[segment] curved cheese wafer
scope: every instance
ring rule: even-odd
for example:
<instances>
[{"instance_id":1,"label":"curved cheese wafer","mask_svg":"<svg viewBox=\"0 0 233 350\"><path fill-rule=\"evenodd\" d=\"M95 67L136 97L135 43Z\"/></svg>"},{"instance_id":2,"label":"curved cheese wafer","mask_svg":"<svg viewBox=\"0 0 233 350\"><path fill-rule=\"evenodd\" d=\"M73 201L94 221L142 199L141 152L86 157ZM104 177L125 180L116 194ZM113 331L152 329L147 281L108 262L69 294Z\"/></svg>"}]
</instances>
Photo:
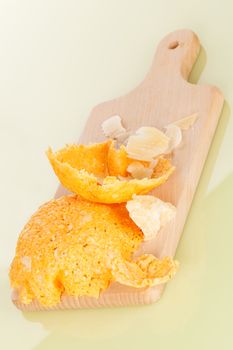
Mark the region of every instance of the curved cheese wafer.
<instances>
[{"instance_id":1,"label":"curved cheese wafer","mask_svg":"<svg viewBox=\"0 0 233 350\"><path fill-rule=\"evenodd\" d=\"M174 168L169 162L169 166L163 167L163 171L158 175L156 171L156 167L151 179L134 179L127 181L121 181L115 176L106 176L101 184L95 172L95 162L98 167L98 174L105 172L104 167L108 168L107 159L105 165L103 165L102 152L101 153L101 162L99 161L98 156L94 157L95 153L94 149L94 145L92 146L93 158L92 165L90 165L88 160L88 167L86 167L86 162L74 161L79 158L80 146L73 145L70 150L70 146L55 153L54 154L50 148L47 153L47 154L51 164L62 185L70 191L79 195L91 201L103 203L120 203L125 202L132 198L133 194L143 194L147 193L156 187L164 183L173 172ZM118 167L119 171L118 175L122 175L124 169ZM92 169L92 173L87 171ZM168 166L168 161L165 162Z\"/></svg>"}]
</instances>

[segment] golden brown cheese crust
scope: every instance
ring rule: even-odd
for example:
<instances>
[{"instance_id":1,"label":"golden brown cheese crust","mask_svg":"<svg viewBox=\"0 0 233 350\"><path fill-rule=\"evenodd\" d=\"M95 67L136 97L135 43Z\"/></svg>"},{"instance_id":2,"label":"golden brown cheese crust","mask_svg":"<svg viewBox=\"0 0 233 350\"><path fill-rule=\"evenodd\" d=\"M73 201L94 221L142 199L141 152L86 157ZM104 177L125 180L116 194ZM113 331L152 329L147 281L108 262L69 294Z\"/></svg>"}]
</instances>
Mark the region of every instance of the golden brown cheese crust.
<instances>
[{"instance_id":1,"label":"golden brown cheese crust","mask_svg":"<svg viewBox=\"0 0 233 350\"><path fill-rule=\"evenodd\" d=\"M104 203L122 203L131 199L134 194L145 194L165 182L173 172L174 168L168 160L161 158L154 170L151 178L123 180L123 182L116 177L126 173L128 162L125 151L123 147L119 150L114 150L111 141L109 143L95 144L87 146L77 145L68 146L60 151L53 153L51 149L48 150L47 154L54 171L59 179L62 185L70 191L81 196L85 199L95 202ZM104 176L105 173L111 174L115 176ZM100 185L99 176L103 178ZM80 156L83 161L79 161ZM158 173L157 168L160 169Z\"/></svg>"},{"instance_id":2,"label":"golden brown cheese crust","mask_svg":"<svg viewBox=\"0 0 233 350\"><path fill-rule=\"evenodd\" d=\"M10 273L11 286L18 292L20 301L26 305L36 298L44 306L52 306L59 303L62 294L78 297L86 295L98 298L101 291L105 290L113 280L135 288L147 287L166 282L173 276L177 268L177 263L169 258L160 260L151 255L144 255L133 261L132 257L143 240L143 233L130 218L125 204L113 204L109 205L90 202L82 199L74 195L53 200L40 207L38 211L33 215L21 233L17 245L16 254L11 266Z\"/></svg>"},{"instance_id":3,"label":"golden brown cheese crust","mask_svg":"<svg viewBox=\"0 0 233 350\"><path fill-rule=\"evenodd\" d=\"M19 290L21 302L28 303L34 298L38 299L43 305L52 305L59 302L61 293L77 296L86 295L98 297L100 292L107 288L112 279L111 268L111 262L115 259L130 259L132 254L138 247L143 238L141 231L129 217L127 210L123 204L115 204L109 205L93 203L83 200L76 196L66 196L51 201L40 207L25 226L19 238L16 251L16 255L11 265L10 276L12 287Z\"/></svg>"}]
</instances>

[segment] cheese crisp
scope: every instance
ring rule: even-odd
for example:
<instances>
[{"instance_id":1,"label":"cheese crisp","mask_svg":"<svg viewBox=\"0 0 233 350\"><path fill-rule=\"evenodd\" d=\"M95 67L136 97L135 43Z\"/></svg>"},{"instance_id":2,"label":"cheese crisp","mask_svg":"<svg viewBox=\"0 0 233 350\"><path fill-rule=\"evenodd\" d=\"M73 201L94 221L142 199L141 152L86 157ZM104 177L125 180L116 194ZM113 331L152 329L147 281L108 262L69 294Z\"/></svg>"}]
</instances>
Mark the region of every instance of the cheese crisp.
<instances>
[{"instance_id":1,"label":"cheese crisp","mask_svg":"<svg viewBox=\"0 0 233 350\"><path fill-rule=\"evenodd\" d=\"M165 282L173 276L177 268L177 263L169 258L158 260L153 255L142 256L133 261L132 256L138 248L143 239L143 235L141 231L131 219L124 204L110 204L110 205L95 203L84 200L76 195L62 197L44 204L31 218L22 231L19 238L16 250L16 254L11 266L10 273L11 286L18 292L20 301L26 304L36 299L43 305L50 306L55 305L60 302L61 295L80 296L84 295L98 298L100 292L106 289L112 281L139 288L146 287Z\"/></svg>"},{"instance_id":2,"label":"cheese crisp","mask_svg":"<svg viewBox=\"0 0 233 350\"><path fill-rule=\"evenodd\" d=\"M103 143L86 146L82 145L70 145L54 154L50 148L47 153L51 164L62 185L70 191L83 197L91 201L103 203L120 203L125 202L132 198L133 194L143 194L147 193L156 187L164 183L173 172L175 168L166 160L168 166L164 167L163 171L158 174L157 169L158 164L155 168L151 178L123 180L121 180L116 176L125 176L127 173L128 161L124 146L118 150L114 150L111 140ZM115 176L106 175L109 173Z\"/></svg>"}]
</instances>

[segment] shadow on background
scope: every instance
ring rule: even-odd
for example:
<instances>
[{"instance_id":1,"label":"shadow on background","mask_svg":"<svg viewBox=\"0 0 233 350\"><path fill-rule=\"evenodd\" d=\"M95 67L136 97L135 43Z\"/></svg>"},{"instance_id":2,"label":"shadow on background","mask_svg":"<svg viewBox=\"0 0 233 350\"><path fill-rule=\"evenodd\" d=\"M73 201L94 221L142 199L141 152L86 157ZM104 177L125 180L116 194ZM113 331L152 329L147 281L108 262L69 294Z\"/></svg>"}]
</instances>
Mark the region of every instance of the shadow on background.
<instances>
[{"instance_id":1,"label":"shadow on background","mask_svg":"<svg viewBox=\"0 0 233 350\"><path fill-rule=\"evenodd\" d=\"M166 334L170 336L169 345L172 337L176 342L185 329L186 336L193 331L188 327L198 327L197 331L204 332L205 322L213 322L214 318L199 320L204 308L211 314L213 303L219 298L220 287L216 288L216 278L219 282L219 275L227 281L233 261L231 249L232 244L228 244L229 255L217 264L213 256L218 257L221 250L226 250L226 240L233 242L231 233L226 229L230 226L233 182L233 173L228 177L207 196L208 185L215 165L230 115L229 105L225 102L222 114L201 179L185 229L185 234L181 240L177 255L178 261L180 248L184 245L186 249L182 249L182 265L180 275L178 274L176 279L169 284L169 293L165 293L160 302L155 305L148 306L108 309L100 309L57 312L59 311L31 313L22 313L28 321L39 323L48 331L48 335L34 350L56 349L56 350L68 348L70 350L95 346L101 343L102 349L109 348L115 349L113 339L117 336L117 345L124 347L126 339L131 337L135 349L146 345L144 340L153 336L155 343L166 345ZM198 80L206 62L206 53L202 48L198 59L190 76L189 82L194 83ZM193 349L198 345L205 345L196 343L202 339L200 337L193 341ZM213 293L205 290L207 284L213 286ZM141 333L135 334L134 328L141 329ZM226 295L231 301L230 291L226 290ZM203 274L206 275L206 283L202 284ZM197 283L194 289L192 277L196 279ZM217 307L218 313L223 317L221 309ZM215 269L210 269L213 263ZM182 304L182 313L179 312ZM158 330L155 329L158 323Z\"/></svg>"},{"instance_id":2,"label":"shadow on background","mask_svg":"<svg viewBox=\"0 0 233 350\"><path fill-rule=\"evenodd\" d=\"M199 80L202 72L205 66L207 61L207 57L205 49L201 46L199 55L196 61L188 79L189 82L193 84L196 84Z\"/></svg>"}]
</instances>

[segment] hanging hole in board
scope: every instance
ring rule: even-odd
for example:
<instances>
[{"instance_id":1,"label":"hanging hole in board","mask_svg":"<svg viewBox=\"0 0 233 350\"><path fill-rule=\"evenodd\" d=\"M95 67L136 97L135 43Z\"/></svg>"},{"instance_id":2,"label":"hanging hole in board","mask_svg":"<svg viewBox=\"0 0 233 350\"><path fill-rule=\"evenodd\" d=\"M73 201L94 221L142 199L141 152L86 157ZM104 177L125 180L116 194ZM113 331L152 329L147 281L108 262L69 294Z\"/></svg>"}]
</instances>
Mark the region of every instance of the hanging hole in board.
<instances>
[{"instance_id":1,"label":"hanging hole in board","mask_svg":"<svg viewBox=\"0 0 233 350\"><path fill-rule=\"evenodd\" d=\"M179 46L179 42L177 41L173 41L175 42L171 42L168 47L170 49L175 49Z\"/></svg>"}]
</instances>

